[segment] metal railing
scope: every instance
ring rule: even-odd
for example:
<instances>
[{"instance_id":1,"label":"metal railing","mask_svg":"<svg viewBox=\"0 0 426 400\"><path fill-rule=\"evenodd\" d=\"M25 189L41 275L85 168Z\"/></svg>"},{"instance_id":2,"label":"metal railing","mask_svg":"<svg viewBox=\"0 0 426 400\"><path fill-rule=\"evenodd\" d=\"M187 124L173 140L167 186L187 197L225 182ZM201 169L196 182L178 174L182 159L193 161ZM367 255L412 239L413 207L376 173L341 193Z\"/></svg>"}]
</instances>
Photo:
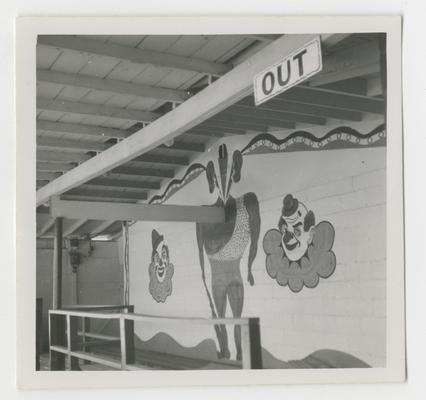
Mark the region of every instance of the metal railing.
<instances>
[{"instance_id":1,"label":"metal railing","mask_svg":"<svg viewBox=\"0 0 426 400\"><path fill-rule=\"evenodd\" d=\"M81 359L123 370L134 370L147 369L142 365L135 365L134 334L134 325L135 321L144 323L187 324L216 326L214 325L241 325L242 369L262 369L262 361L259 318L223 318L209 319L193 317L168 317L138 314L133 313L133 306L79 306L77 307L69 307L59 310L49 310L49 330L50 364L52 370L65 370L65 357L67 357L69 369L79 369L77 359ZM118 320L120 333L118 337L87 332L87 322L91 319ZM91 346L110 343L120 342L120 362L112 358L93 354L87 351ZM82 330L78 330L78 320L82 319ZM98 339L98 342L88 341L87 338ZM124 310L124 312L106 312L112 310ZM84 339L79 342L79 336Z\"/></svg>"}]
</instances>

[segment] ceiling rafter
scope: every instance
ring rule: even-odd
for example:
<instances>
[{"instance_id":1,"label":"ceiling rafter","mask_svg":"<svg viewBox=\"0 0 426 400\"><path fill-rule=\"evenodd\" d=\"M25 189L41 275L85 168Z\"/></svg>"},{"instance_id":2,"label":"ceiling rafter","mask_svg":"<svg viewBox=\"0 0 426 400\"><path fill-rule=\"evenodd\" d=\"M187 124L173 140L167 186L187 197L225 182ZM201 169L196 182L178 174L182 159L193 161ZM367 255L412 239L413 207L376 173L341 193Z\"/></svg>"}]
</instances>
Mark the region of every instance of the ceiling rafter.
<instances>
[{"instance_id":1,"label":"ceiling rafter","mask_svg":"<svg viewBox=\"0 0 426 400\"><path fill-rule=\"evenodd\" d=\"M125 138L132 134L125 130L106 127L89 125L69 123L57 122L42 120L38 119L37 122L37 132L41 132L46 131L48 132L59 133L76 134L92 136L98 136L110 138Z\"/></svg>"},{"instance_id":2,"label":"ceiling rafter","mask_svg":"<svg viewBox=\"0 0 426 400\"><path fill-rule=\"evenodd\" d=\"M62 172L67 171L73 168L74 168L75 165L67 163L49 162L38 162L37 161L36 166L37 171L58 172Z\"/></svg>"},{"instance_id":3,"label":"ceiling rafter","mask_svg":"<svg viewBox=\"0 0 426 400\"><path fill-rule=\"evenodd\" d=\"M37 146L41 147L54 148L63 148L84 151L82 152L93 151L103 151L110 147L112 144L84 141L61 139L38 137L37 140Z\"/></svg>"},{"instance_id":4,"label":"ceiling rafter","mask_svg":"<svg viewBox=\"0 0 426 400\"><path fill-rule=\"evenodd\" d=\"M37 160L41 161L64 162L81 162L89 160L92 156L87 154L83 154L66 152L59 152L51 151L37 150Z\"/></svg>"},{"instance_id":5,"label":"ceiling rafter","mask_svg":"<svg viewBox=\"0 0 426 400\"><path fill-rule=\"evenodd\" d=\"M182 102L190 97L190 93L187 91L153 86L136 83L104 78L100 78L78 74L73 74L55 71L37 69L37 81L46 82L68 86L84 88L117 94L133 95L139 97L143 97L174 102Z\"/></svg>"},{"instance_id":6,"label":"ceiling rafter","mask_svg":"<svg viewBox=\"0 0 426 400\"><path fill-rule=\"evenodd\" d=\"M135 63L144 64L185 70L215 75L222 75L229 71L231 67L225 64L218 63L197 58L179 56L156 51L137 48L109 43L103 43L99 41L74 37L70 35L38 35L38 44L62 49L66 49L89 54L103 56L121 60L126 60Z\"/></svg>"},{"instance_id":7,"label":"ceiling rafter","mask_svg":"<svg viewBox=\"0 0 426 400\"><path fill-rule=\"evenodd\" d=\"M147 200L147 192L132 192L121 190L107 190L95 188L92 186L84 184L78 188L72 189L64 194L64 196L84 197L88 198L92 197L96 198L111 199L117 199L140 200Z\"/></svg>"},{"instance_id":8,"label":"ceiling rafter","mask_svg":"<svg viewBox=\"0 0 426 400\"><path fill-rule=\"evenodd\" d=\"M110 172L114 174L137 176L141 176L153 178L173 178L175 174L173 169L144 168L131 166L123 166L117 167Z\"/></svg>"},{"instance_id":9,"label":"ceiling rafter","mask_svg":"<svg viewBox=\"0 0 426 400\"><path fill-rule=\"evenodd\" d=\"M66 237L71 235L89 221L88 219L80 219L73 223L68 227L65 230L64 228L63 236Z\"/></svg>"},{"instance_id":10,"label":"ceiling rafter","mask_svg":"<svg viewBox=\"0 0 426 400\"><path fill-rule=\"evenodd\" d=\"M37 97L36 106L38 110L45 110L84 115L100 116L135 122L150 122L158 118L160 114L150 111L125 108L121 108L96 104L61 100L51 100Z\"/></svg>"},{"instance_id":11,"label":"ceiling rafter","mask_svg":"<svg viewBox=\"0 0 426 400\"><path fill-rule=\"evenodd\" d=\"M137 189L144 190L157 190L161 188L161 183L158 181L154 182L152 181L132 180L128 179L124 179L120 177L114 176L110 174L108 177L102 177L96 178L88 182L88 184L108 187L121 188Z\"/></svg>"}]
</instances>

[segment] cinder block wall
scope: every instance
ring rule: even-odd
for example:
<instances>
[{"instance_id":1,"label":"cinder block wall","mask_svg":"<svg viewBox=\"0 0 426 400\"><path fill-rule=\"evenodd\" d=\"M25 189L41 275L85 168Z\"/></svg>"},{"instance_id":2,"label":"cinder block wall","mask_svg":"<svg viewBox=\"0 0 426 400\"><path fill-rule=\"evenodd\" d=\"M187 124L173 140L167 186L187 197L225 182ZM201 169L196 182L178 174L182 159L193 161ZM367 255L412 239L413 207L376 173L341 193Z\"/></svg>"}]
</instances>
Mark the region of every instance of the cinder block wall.
<instances>
[{"instance_id":1,"label":"cinder block wall","mask_svg":"<svg viewBox=\"0 0 426 400\"><path fill-rule=\"evenodd\" d=\"M386 148L370 148L277 154L252 155L244 157L241 181L233 187L231 194L236 198L251 190L256 193L260 203L261 229L257 255L253 267L255 286L250 286L247 281L247 249L241 261L241 268L245 293L243 316L261 317L262 346L276 357L285 360L302 358L319 349L333 349L347 352L374 366L385 366L386 326L386 189L385 184ZM211 317L211 313L201 277L194 223L145 223L139 222L130 227L130 300L138 312L158 315ZM288 287L279 286L266 272L262 240L267 230L277 227L283 198L289 192L314 211L317 222L329 221L335 228L335 240L333 248L337 261L336 271L327 279L321 279L318 286L312 289L304 288L298 293L291 292ZM148 271L152 249L151 240L152 228L164 235L170 250L171 261L174 265L173 292L164 303L157 303L149 293L149 276ZM160 324L142 327L136 324L136 331L141 339L148 340L159 332L166 333L183 346L191 347L208 338L216 340L213 328L186 324L182 326ZM210 193L203 173L168 200L168 204L213 204L217 197ZM233 138L227 141L229 152L243 147L249 139ZM217 147L213 147L207 155L196 161L206 165L208 160L217 158ZM231 356L235 357L233 331L228 332ZM378 125L373 121L370 125L361 127L362 133ZM206 257L207 282L210 283L210 266ZM229 305L226 315L231 316Z\"/></svg>"}]
</instances>

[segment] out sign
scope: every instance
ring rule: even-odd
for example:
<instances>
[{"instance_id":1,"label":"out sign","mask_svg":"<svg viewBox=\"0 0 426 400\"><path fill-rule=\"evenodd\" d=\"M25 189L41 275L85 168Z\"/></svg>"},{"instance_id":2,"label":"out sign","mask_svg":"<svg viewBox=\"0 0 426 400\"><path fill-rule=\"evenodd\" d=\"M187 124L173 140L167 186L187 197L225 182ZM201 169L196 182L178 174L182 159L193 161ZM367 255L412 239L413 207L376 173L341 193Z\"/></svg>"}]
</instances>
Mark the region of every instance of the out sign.
<instances>
[{"instance_id":1,"label":"out sign","mask_svg":"<svg viewBox=\"0 0 426 400\"><path fill-rule=\"evenodd\" d=\"M269 67L254 77L254 92L256 106L264 102L296 85L314 75L322 70L321 43L319 37L311 41L301 48L288 55L281 61Z\"/></svg>"}]
</instances>

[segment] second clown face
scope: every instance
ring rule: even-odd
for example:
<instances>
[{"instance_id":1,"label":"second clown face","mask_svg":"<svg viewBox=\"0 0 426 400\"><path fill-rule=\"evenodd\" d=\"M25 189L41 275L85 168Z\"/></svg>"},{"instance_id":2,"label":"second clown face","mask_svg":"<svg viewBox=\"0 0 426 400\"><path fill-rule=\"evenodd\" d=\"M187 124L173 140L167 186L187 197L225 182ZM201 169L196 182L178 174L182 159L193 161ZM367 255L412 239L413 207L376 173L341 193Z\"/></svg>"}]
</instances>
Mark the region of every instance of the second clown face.
<instances>
[{"instance_id":1,"label":"second clown face","mask_svg":"<svg viewBox=\"0 0 426 400\"><path fill-rule=\"evenodd\" d=\"M290 195L288 195L284 200L284 205L279 226L282 236L282 246L287 257L292 261L298 261L304 256L313 237L314 227L311 226L305 230L306 226L305 221L308 211L305 205Z\"/></svg>"},{"instance_id":2,"label":"second clown face","mask_svg":"<svg viewBox=\"0 0 426 400\"><path fill-rule=\"evenodd\" d=\"M169 253L167 245L163 243L161 243L158 247L153 257L155 272L157 279L159 282L163 282L166 276L168 265L169 267Z\"/></svg>"}]
</instances>

